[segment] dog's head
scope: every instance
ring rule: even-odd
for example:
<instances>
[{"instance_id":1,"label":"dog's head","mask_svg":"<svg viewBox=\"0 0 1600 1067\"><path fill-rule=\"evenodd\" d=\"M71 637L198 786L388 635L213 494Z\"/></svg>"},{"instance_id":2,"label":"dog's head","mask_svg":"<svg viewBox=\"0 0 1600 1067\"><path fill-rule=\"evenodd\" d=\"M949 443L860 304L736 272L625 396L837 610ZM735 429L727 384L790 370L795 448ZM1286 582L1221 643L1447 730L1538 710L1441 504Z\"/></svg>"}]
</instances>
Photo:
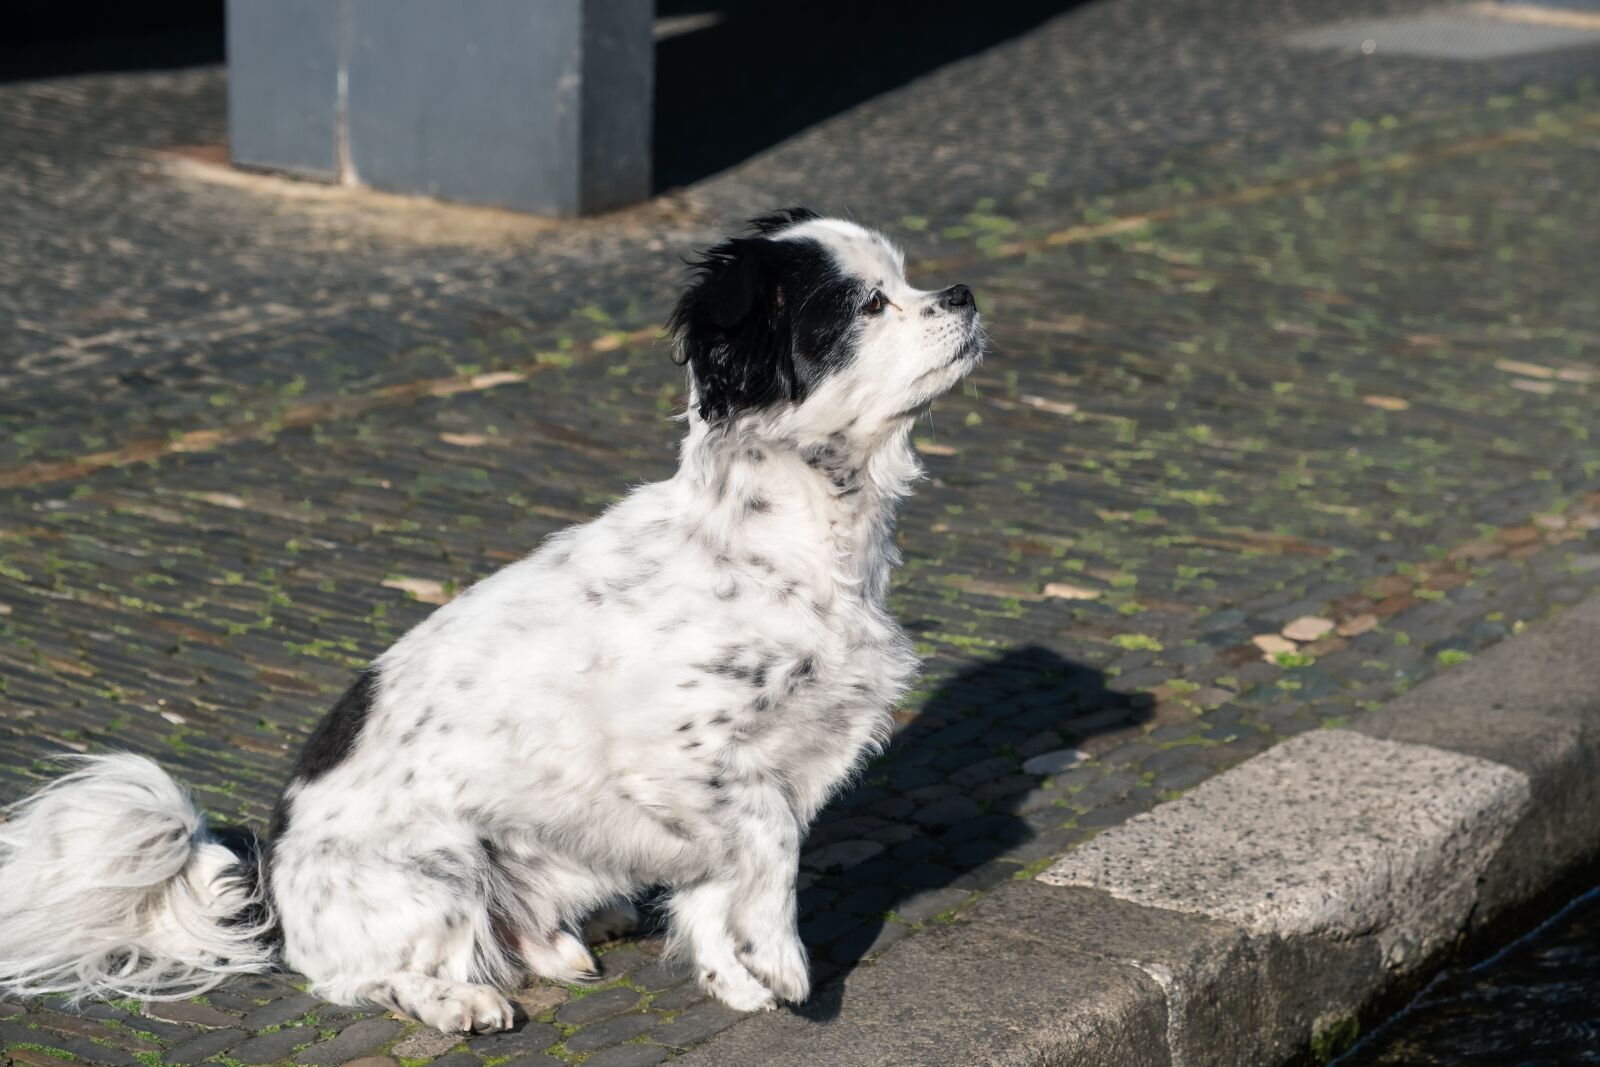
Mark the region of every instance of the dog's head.
<instances>
[{"instance_id":1,"label":"dog's head","mask_svg":"<svg viewBox=\"0 0 1600 1067\"><path fill-rule=\"evenodd\" d=\"M982 332L972 290L959 284L935 291L918 290L906 283L902 252L880 234L847 221L821 217L805 209L793 209L752 221L750 235L731 238L708 250L695 264L696 276L669 321L681 362L690 367L693 410L713 426L760 414L782 431L802 439L842 433L873 435L906 422L962 378L982 356Z\"/></svg>"}]
</instances>

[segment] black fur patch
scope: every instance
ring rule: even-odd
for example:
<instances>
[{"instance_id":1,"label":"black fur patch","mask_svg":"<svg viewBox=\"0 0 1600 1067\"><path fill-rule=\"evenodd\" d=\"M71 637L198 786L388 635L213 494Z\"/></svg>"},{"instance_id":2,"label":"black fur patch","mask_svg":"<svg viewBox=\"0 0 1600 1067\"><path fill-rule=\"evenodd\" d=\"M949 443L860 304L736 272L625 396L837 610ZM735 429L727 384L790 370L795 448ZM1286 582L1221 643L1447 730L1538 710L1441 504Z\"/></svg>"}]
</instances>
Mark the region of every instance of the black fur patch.
<instances>
[{"instance_id":1,"label":"black fur patch","mask_svg":"<svg viewBox=\"0 0 1600 1067\"><path fill-rule=\"evenodd\" d=\"M254 902L240 912L225 918L222 923L229 926L263 926L275 913L269 902L270 888L267 876L270 848L265 846L255 832L245 827L225 825L210 829L211 838L234 854L237 860L220 871L214 884L218 890L235 890L255 898ZM282 946L282 928L274 922L263 930L258 942L273 950Z\"/></svg>"},{"instance_id":2,"label":"black fur patch","mask_svg":"<svg viewBox=\"0 0 1600 1067\"><path fill-rule=\"evenodd\" d=\"M346 759L356 743L367 721L377 689L377 672L368 667L312 732L300 754L296 765L295 778L306 782L315 781Z\"/></svg>"}]
</instances>

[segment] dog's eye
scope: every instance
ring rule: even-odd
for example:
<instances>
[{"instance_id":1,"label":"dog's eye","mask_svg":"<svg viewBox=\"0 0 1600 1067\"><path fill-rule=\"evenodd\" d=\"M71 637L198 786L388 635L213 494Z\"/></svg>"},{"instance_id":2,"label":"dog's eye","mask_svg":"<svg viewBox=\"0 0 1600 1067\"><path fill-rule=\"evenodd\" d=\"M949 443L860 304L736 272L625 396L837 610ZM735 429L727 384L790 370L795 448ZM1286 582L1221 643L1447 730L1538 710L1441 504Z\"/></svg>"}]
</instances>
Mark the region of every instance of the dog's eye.
<instances>
[{"instance_id":1,"label":"dog's eye","mask_svg":"<svg viewBox=\"0 0 1600 1067\"><path fill-rule=\"evenodd\" d=\"M876 315L882 312L888 303L887 299L880 290L874 290L862 306L862 313L869 315Z\"/></svg>"}]
</instances>

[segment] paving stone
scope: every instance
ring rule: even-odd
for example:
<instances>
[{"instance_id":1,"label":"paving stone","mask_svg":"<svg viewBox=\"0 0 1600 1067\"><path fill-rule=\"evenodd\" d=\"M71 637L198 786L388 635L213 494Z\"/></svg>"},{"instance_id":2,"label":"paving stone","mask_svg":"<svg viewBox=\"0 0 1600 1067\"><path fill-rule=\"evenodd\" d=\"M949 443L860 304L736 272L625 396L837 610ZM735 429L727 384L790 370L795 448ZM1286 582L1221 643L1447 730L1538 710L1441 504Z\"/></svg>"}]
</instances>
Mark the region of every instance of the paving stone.
<instances>
[{"instance_id":1,"label":"paving stone","mask_svg":"<svg viewBox=\"0 0 1600 1067\"><path fill-rule=\"evenodd\" d=\"M933 863L919 863L902 867L892 878L893 884L903 888L917 890L945 886L955 877L957 872L945 865Z\"/></svg>"},{"instance_id":2,"label":"paving stone","mask_svg":"<svg viewBox=\"0 0 1600 1067\"><path fill-rule=\"evenodd\" d=\"M45 1038L43 1043L67 1051L80 1060L93 1064L106 1065L106 1067L130 1067L139 1061L135 1056L119 1048L112 1048L84 1038L72 1037Z\"/></svg>"},{"instance_id":3,"label":"paving stone","mask_svg":"<svg viewBox=\"0 0 1600 1067\"><path fill-rule=\"evenodd\" d=\"M20 1064L24 1067L57 1067L64 1062L73 1062L37 1049L22 1047L16 1047L3 1053L8 1066L12 1064Z\"/></svg>"},{"instance_id":4,"label":"paving stone","mask_svg":"<svg viewBox=\"0 0 1600 1067\"><path fill-rule=\"evenodd\" d=\"M677 1011L707 1001L710 997L694 983L687 982L654 996L650 1005L653 1010L667 1012Z\"/></svg>"},{"instance_id":5,"label":"paving stone","mask_svg":"<svg viewBox=\"0 0 1600 1067\"><path fill-rule=\"evenodd\" d=\"M854 915L882 915L889 910L899 898L899 891L889 886L868 886L838 899L834 906L839 910Z\"/></svg>"},{"instance_id":6,"label":"paving stone","mask_svg":"<svg viewBox=\"0 0 1600 1067\"><path fill-rule=\"evenodd\" d=\"M910 839L918 835L921 831L917 827L900 824L887 824L882 827L867 832L867 839L888 847Z\"/></svg>"},{"instance_id":7,"label":"paving stone","mask_svg":"<svg viewBox=\"0 0 1600 1067\"><path fill-rule=\"evenodd\" d=\"M1215 651L1211 646L1201 643L1196 643L1169 650L1167 657L1173 664L1190 667L1210 662L1214 657Z\"/></svg>"},{"instance_id":8,"label":"paving stone","mask_svg":"<svg viewBox=\"0 0 1600 1067\"><path fill-rule=\"evenodd\" d=\"M405 1024L390 1018L375 1018L355 1022L341 1030L335 1037L315 1044L301 1052L296 1058L297 1063L314 1067L332 1067L345 1061L376 1050L392 1040L405 1029Z\"/></svg>"},{"instance_id":9,"label":"paving stone","mask_svg":"<svg viewBox=\"0 0 1600 1067\"><path fill-rule=\"evenodd\" d=\"M1155 789L1162 792L1187 789L1216 774L1214 767L1201 763L1190 763L1171 767L1156 775L1152 783Z\"/></svg>"},{"instance_id":10,"label":"paving stone","mask_svg":"<svg viewBox=\"0 0 1600 1067\"><path fill-rule=\"evenodd\" d=\"M871 832L894 824L869 816L858 815L832 818L820 822L811 829L806 838L807 848L814 849L843 840L867 837Z\"/></svg>"},{"instance_id":11,"label":"paving stone","mask_svg":"<svg viewBox=\"0 0 1600 1067\"><path fill-rule=\"evenodd\" d=\"M945 800L964 797L963 792L952 785L941 783L909 790L903 795L921 805L926 806ZM933 762L936 767L940 759L946 756L955 756L964 761L970 760L970 756L960 752L939 754Z\"/></svg>"},{"instance_id":12,"label":"paving stone","mask_svg":"<svg viewBox=\"0 0 1600 1067\"><path fill-rule=\"evenodd\" d=\"M1252 732L1208 747L1198 754L1196 758L1220 770L1232 766L1269 747L1274 743L1272 737L1258 729Z\"/></svg>"},{"instance_id":13,"label":"paving stone","mask_svg":"<svg viewBox=\"0 0 1600 1067\"><path fill-rule=\"evenodd\" d=\"M643 1044L617 1047L603 1050L594 1054L584 1061L586 1067L651 1067L664 1061L668 1055L668 1051L658 1046Z\"/></svg>"},{"instance_id":14,"label":"paving stone","mask_svg":"<svg viewBox=\"0 0 1600 1067\"><path fill-rule=\"evenodd\" d=\"M988 781L973 789L969 795L981 804L992 802L1000 802L1037 787L1037 783L1033 776L1018 774L1010 774ZM898 829L892 826L887 829Z\"/></svg>"},{"instance_id":15,"label":"paving stone","mask_svg":"<svg viewBox=\"0 0 1600 1067\"><path fill-rule=\"evenodd\" d=\"M952 846L972 841L982 841L1001 847L1021 839L1027 832L1014 813L998 811L987 815L983 815L951 828L940 835L936 844L941 851L948 851Z\"/></svg>"},{"instance_id":16,"label":"paving stone","mask_svg":"<svg viewBox=\"0 0 1600 1067\"><path fill-rule=\"evenodd\" d=\"M557 1011L555 1019L558 1024L580 1026L630 1010L640 1003L641 994L630 988L618 987L612 989L602 990L572 1001Z\"/></svg>"},{"instance_id":17,"label":"paving stone","mask_svg":"<svg viewBox=\"0 0 1600 1067\"><path fill-rule=\"evenodd\" d=\"M889 769L888 777L891 785L902 793L926 786L940 784L941 776L933 770L907 763L897 763ZM874 806L875 811L883 806Z\"/></svg>"},{"instance_id":18,"label":"paving stone","mask_svg":"<svg viewBox=\"0 0 1600 1067\"><path fill-rule=\"evenodd\" d=\"M802 861L806 866L825 871L842 869L854 866L878 855L884 851L884 845L878 842L861 840L857 841L839 841L802 855Z\"/></svg>"},{"instance_id":19,"label":"paving stone","mask_svg":"<svg viewBox=\"0 0 1600 1067\"><path fill-rule=\"evenodd\" d=\"M1079 816L1075 824L1082 829L1098 829L1120 824L1135 815L1148 809L1148 805L1122 803L1096 808Z\"/></svg>"},{"instance_id":20,"label":"paving stone","mask_svg":"<svg viewBox=\"0 0 1600 1067\"><path fill-rule=\"evenodd\" d=\"M163 1053L161 1058L165 1063L177 1065L197 1064L231 1048L246 1040L249 1036L247 1032L237 1029L216 1029L204 1033L174 1046Z\"/></svg>"},{"instance_id":21,"label":"paving stone","mask_svg":"<svg viewBox=\"0 0 1600 1067\"><path fill-rule=\"evenodd\" d=\"M692 969L686 961L680 958L662 958L642 968L633 975L632 984L650 993L670 988L692 977Z\"/></svg>"},{"instance_id":22,"label":"paving stone","mask_svg":"<svg viewBox=\"0 0 1600 1067\"><path fill-rule=\"evenodd\" d=\"M99 1001L90 1000L75 1004L63 1000L61 1001L51 1001L48 1006L51 1011L56 1013L81 1017L87 1019L106 1021L121 1021L129 1018L129 1013L115 1006Z\"/></svg>"},{"instance_id":23,"label":"paving stone","mask_svg":"<svg viewBox=\"0 0 1600 1067\"><path fill-rule=\"evenodd\" d=\"M582 1028L567 1037L564 1043L567 1050L574 1053L585 1053L625 1042L643 1034L660 1024L660 1020L654 1016L631 1014L617 1016Z\"/></svg>"},{"instance_id":24,"label":"paving stone","mask_svg":"<svg viewBox=\"0 0 1600 1067\"><path fill-rule=\"evenodd\" d=\"M142 1008L144 1014L152 1018L210 1028L241 1027L241 1018L208 1005L190 1001L161 1002L146 1003Z\"/></svg>"},{"instance_id":25,"label":"paving stone","mask_svg":"<svg viewBox=\"0 0 1600 1067\"><path fill-rule=\"evenodd\" d=\"M218 988L207 994L207 1001L220 1009L245 1015L262 1009L255 999ZM316 999L302 993L296 992L286 999L306 998L312 1003L316 1003Z\"/></svg>"},{"instance_id":26,"label":"paving stone","mask_svg":"<svg viewBox=\"0 0 1600 1067\"><path fill-rule=\"evenodd\" d=\"M557 1027L544 1023L526 1022L517 1029L471 1038L468 1042L468 1049L476 1055L487 1058L538 1052L546 1049L560 1040L561 1032Z\"/></svg>"},{"instance_id":27,"label":"paving stone","mask_svg":"<svg viewBox=\"0 0 1600 1067\"><path fill-rule=\"evenodd\" d=\"M632 945L620 945L610 949L599 956L602 967L603 980L609 982L626 976L656 958Z\"/></svg>"},{"instance_id":28,"label":"paving stone","mask_svg":"<svg viewBox=\"0 0 1600 1067\"><path fill-rule=\"evenodd\" d=\"M1069 794L1058 779L1047 786L1040 785L1019 796L1012 798L1010 802L1003 806L1010 815L1025 815L1058 805L1065 801Z\"/></svg>"},{"instance_id":29,"label":"paving stone","mask_svg":"<svg viewBox=\"0 0 1600 1067\"><path fill-rule=\"evenodd\" d=\"M675 1048L689 1048L739 1021L745 1015L717 1002L709 1002L683 1012L670 1022L663 1023L650 1033L651 1040Z\"/></svg>"},{"instance_id":30,"label":"paving stone","mask_svg":"<svg viewBox=\"0 0 1600 1067\"><path fill-rule=\"evenodd\" d=\"M42 1010L29 1015L29 1021L42 1028L57 1034L97 1041L106 1041L126 1050L144 1052L155 1051L159 1046L136 1036L128 1030L110 1026L94 1019L64 1015L54 1010Z\"/></svg>"},{"instance_id":31,"label":"paving stone","mask_svg":"<svg viewBox=\"0 0 1600 1067\"><path fill-rule=\"evenodd\" d=\"M358 1021L378 1017L387 1013L383 1009L367 1006L332 1005L324 1003L317 1006L313 1011L319 1029L329 1029L340 1030Z\"/></svg>"},{"instance_id":32,"label":"paving stone","mask_svg":"<svg viewBox=\"0 0 1600 1067\"><path fill-rule=\"evenodd\" d=\"M226 981L215 991L250 998L278 998L303 992L288 975L283 974L238 975Z\"/></svg>"},{"instance_id":33,"label":"paving stone","mask_svg":"<svg viewBox=\"0 0 1600 1067\"><path fill-rule=\"evenodd\" d=\"M132 1017L123 1024L126 1028L149 1034L165 1046L185 1041L195 1036L201 1031L193 1026L183 1025L152 1018L146 1015L141 1014Z\"/></svg>"},{"instance_id":34,"label":"paving stone","mask_svg":"<svg viewBox=\"0 0 1600 1067\"><path fill-rule=\"evenodd\" d=\"M951 784L964 791L983 783L989 782L1007 775L1015 769L1015 761L1007 757L994 757L966 765L949 776Z\"/></svg>"},{"instance_id":35,"label":"paving stone","mask_svg":"<svg viewBox=\"0 0 1600 1067\"><path fill-rule=\"evenodd\" d=\"M1149 666L1121 674L1112 679L1111 686L1117 693L1139 693L1153 689L1172 679L1174 672L1167 666Z\"/></svg>"},{"instance_id":36,"label":"paving stone","mask_svg":"<svg viewBox=\"0 0 1600 1067\"><path fill-rule=\"evenodd\" d=\"M1316 728L1320 725L1320 720L1315 714L1298 704L1291 703L1267 708L1260 713L1261 720L1277 734L1283 736L1288 736Z\"/></svg>"},{"instance_id":37,"label":"paving stone","mask_svg":"<svg viewBox=\"0 0 1600 1067\"><path fill-rule=\"evenodd\" d=\"M553 984L541 983L508 994L508 998L530 1018L536 1018L571 1000L571 993L565 988Z\"/></svg>"},{"instance_id":38,"label":"paving stone","mask_svg":"<svg viewBox=\"0 0 1600 1067\"><path fill-rule=\"evenodd\" d=\"M1194 746L1183 745L1153 752L1140 763L1140 770L1145 773L1158 773L1171 767L1191 762L1194 758Z\"/></svg>"},{"instance_id":39,"label":"paving stone","mask_svg":"<svg viewBox=\"0 0 1600 1067\"><path fill-rule=\"evenodd\" d=\"M1206 725L1198 719L1184 722L1170 723L1157 728L1149 734L1150 741L1154 743L1167 743L1185 739L1203 732ZM1148 759L1144 763L1148 767Z\"/></svg>"},{"instance_id":40,"label":"paving stone","mask_svg":"<svg viewBox=\"0 0 1600 1067\"><path fill-rule=\"evenodd\" d=\"M1090 835L1086 830L1073 827L1059 827L1039 833L1020 845L1007 849L1003 857L1010 863L992 865L991 881L983 885L954 884L951 888L974 888L987 889L1013 876L1016 868L1006 869L1013 864L1020 865L1034 863L1040 859L1061 855Z\"/></svg>"},{"instance_id":41,"label":"paving stone","mask_svg":"<svg viewBox=\"0 0 1600 1067\"><path fill-rule=\"evenodd\" d=\"M247 1030L256 1031L269 1027L280 1026L302 1018L323 1003L320 998L304 993L294 993L263 1006L256 1007L235 1024Z\"/></svg>"},{"instance_id":42,"label":"paving stone","mask_svg":"<svg viewBox=\"0 0 1600 1067\"><path fill-rule=\"evenodd\" d=\"M1032 775L1054 775L1059 774L1083 762L1089 758L1088 754L1077 748L1067 748L1044 753L1029 759L1021 765L1024 773Z\"/></svg>"},{"instance_id":43,"label":"paving stone","mask_svg":"<svg viewBox=\"0 0 1600 1067\"><path fill-rule=\"evenodd\" d=\"M954 826L981 815L982 809L976 802L966 797L956 796L937 801L918 810L913 817L919 824L931 827L945 827Z\"/></svg>"},{"instance_id":44,"label":"paving stone","mask_svg":"<svg viewBox=\"0 0 1600 1067\"><path fill-rule=\"evenodd\" d=\"M1095 807L1120 800L1139 784L1140 779L1135 775L1126 771L1117 771L1105 775L1069 796L1068 801L1073 805L1081 807Z\"/></svg>"},{"instance_id":45,"label":"paving stone","mask_svg":"<svg viewBox=\"0 0 1600 1067\"><path fill-rule=\"evenodd\" d=\"M1052 731L1045 731L1032 736L1015 747L1018 755L1026 759L1049 752L1060 750L1063 745L1063 739L1061 735Z\"/></svg>"},{"instance_id":46,"label":"paving stone","mask_svg":"<svg viewBox=\"0 0 1600 1067\"><path fill-rule=\"evenodd\" d=\"M1074 818L1074 808L1066 806L1053 806L1026 814L1019 819L1025 831L1034 834L1046 832L1062 827Z\"/></svg>"},{"instance_id":47,"label":"paving stone","mask_svg":"<svg viewBox=\"0 0 1600 1067\"><path fill-rule=\"evenodd\" d=\"M800 927L802 938L809 944L821 944L830 942L861 925L861 916L838 911L824 911L810 914L802 912Z\"/></svg>"},{"instance_id":48,"label":"paving stone","mask_svg":"<svg viewBox=\"0 0 1600 1067\"><path fill-rule=\"evenodd\" d=\"M249 1065L259 1065L268 1064L291 1057L296 1046L315 1040L317 1035L312 1031L292 1028L258 1035L233 1046L227 1054L230 1059Z\"/></svg>"},{"instance_id":49,"label":"paving stone","mask_svg":"<svg viewBox=\"0 0 1600 1067\"><path fill-rule=\"evenodd\" d=\"M28 1029L20 1020L15 1022L0 1021L0 1046L37 1042L41 1040L40 1032Z\"/></svg>"},{"instance_id":50,"label":"paving stone","mask_svg":"<svg viewBox=\"0 0 1600 1067\"><path fill-rule=\"evenodd\" d=\"M451 1052L430 1062L429 1067L482 1067L483 1060L478 1056L466 1051ZM538 1057L528 1057L536 1061Z\"/></svg>"},{"instance_id":51,"label":"paving stone","mask_svg":"<svg viewBox=\"0 0 1600 1067\"><path fill-rule=\"evenodd\" d=\"M1150 744L1144 741L1136 741L1120 746L1105 753L1100 758L1102 763L1111 767L1118 767L1137 764L1156 750Z\"/></svg>"},{"instance_id":52,"label":"paving stone","mask_svg":"<svg viewBox=\"0 0 1600 1067\"><path fill-rule=\"evenodd\" d=\"M396 1043L390 1050L390 1055L403 1059L434 1059L463 1043L463 1035L446 1033L424 1026Z\"/></svg>"}]
</instances>

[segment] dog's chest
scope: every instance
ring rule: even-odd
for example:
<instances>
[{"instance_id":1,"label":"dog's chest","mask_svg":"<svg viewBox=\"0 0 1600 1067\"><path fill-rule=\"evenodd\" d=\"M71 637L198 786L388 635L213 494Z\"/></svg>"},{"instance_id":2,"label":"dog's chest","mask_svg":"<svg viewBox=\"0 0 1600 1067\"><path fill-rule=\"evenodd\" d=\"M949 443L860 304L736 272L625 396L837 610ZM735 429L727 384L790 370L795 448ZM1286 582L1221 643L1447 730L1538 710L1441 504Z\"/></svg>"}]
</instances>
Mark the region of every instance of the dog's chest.
<instances>
[{"instance_id":1,"label":"dog's chest","mask_svg":"<svg viewBox=\"0 0 1600 1067\"><path fill-rule=\"evenodd\" d=\"M915 676L917 665L909 641L882 606L853 589L812 585L797 577L783 578L781 569L776 575L787 595L740 616L717 656L694 666L711 680L724 683L722 696L733 696L733 741L764 751L773 764L792 774L801 767L811 768L824 779L849 769L867 746L885 741L889 711Z\"/></svg>"}]
</instances>

